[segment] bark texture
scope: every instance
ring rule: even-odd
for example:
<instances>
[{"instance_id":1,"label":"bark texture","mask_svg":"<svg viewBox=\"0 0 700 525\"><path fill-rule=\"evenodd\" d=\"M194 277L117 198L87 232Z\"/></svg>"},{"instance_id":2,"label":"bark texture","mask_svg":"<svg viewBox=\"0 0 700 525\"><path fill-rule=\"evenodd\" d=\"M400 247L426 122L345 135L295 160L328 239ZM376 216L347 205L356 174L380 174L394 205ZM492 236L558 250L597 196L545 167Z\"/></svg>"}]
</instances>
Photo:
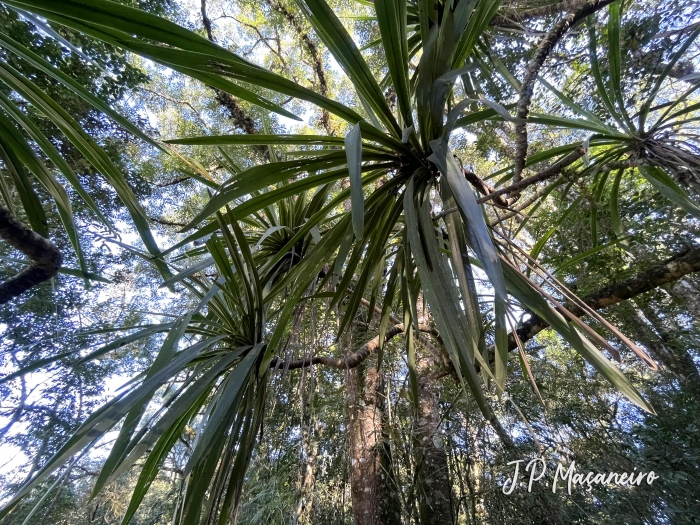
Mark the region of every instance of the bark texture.
<instances>
[{"instance_id":1,"label":"bark texture","mask_svg":"<svg viewBox=\"0 0 700 525\"><path fill-rule=\"evenodd\" d=\"M516 153L513 183L518 184L522 179L522 172L525 166L528 146L528 140L526 120L533 94L535 82L544 63L551 52L562 37L569 29L590 15L610 4L616 0L587 0L584 4L579 6L556 24L550 32L540 41L533 57L526 68L524 77L521 87L520 96L517 107L516 116L520 121L515 127Z\"/></svg>"},{"instance_id":2,"label":"bark texture","mask_svg":"<svg viewBox=\"0 0 700 525\"><path fill-rule=\"evenodd\" d=\"M439 429L441 421L437 387L432 375L436 362L436 357L427 353L422 360L417 361L419 398L416 425L416 440L418 479L419 486L417 491L420 521L421 525L449 525L455 522L452 504L452 491L443 436Z\"/></svg>"},{"instance_id":3,"label":"bark texture","mask_svg":"<svg viewBox=\"0 0 700 525\"><path fill-rule=\"evenodd\" d=\"M509 27L520 24L529 20L557 15L561 13L579 9L590 1L588 0L569 0L558 2L539 7L495 15L491 20L489 25L493 26Z\"/></svg>"},{"instance_id":4,"label":"bark texture","mask_svg":"<svg viewBox=\"0 0 700 525\"><path fill-rule=\"evenodd\" d=\"M348 410L348 420L350 456L350 469L352 504L355 525L399 525L401 513L396 491L391 485L391 465L387 455L388 449L383 438L383 407L380 374L375 367L364 364L347 372L346 395Z\"/></svg>"},{"instance_id":5,"label":"bark texture","mask_svg":"<svg viewBox=\"0 0 700 525\"><path fill-rule=\"evenodd\" d=\"M55 276L62 265L63 257L59 249L49 240L43 237L15 218L8 209L0 204L0 239L6 241L14 248L20 251L29 258L31 264L14 276L0 284L0 304L6 303L35 286Z\"/></svg>"},{"instance_id":6,"label":"bark texture","mask_svg":"<svg viewBox=\"0 0 700 525\"><path fill-rule=\"evenodd\" d=\"M380 337L376 336L361 347L356 351L348 355L344 358L337 358L321 356L314 356L292 361L286 361L277 359L273 359L270 364L270 368L283 369L297 369L314 365L319 364L338 369L353 369L358 366L374 352L378 349ZM387 341L404 331L404 325L400 323L387 328L385 335ZM435 332L432 327L425 325L420 325L420 329L427 332Z\"/></svg>"},{"instance_id":7,"label":"bark texture","mask_svg":"<svg viewBox=\"0 0 700 525\"><path fill-rule=\"evenodd\" d=\"M212 87L216 99L219 103L228 113L229 117L236 127L248 134L257 134L258 132L254 121L245 111L237 99L231 94L216 88ZM202 19L208 38L211 42L215 42L212 30L211 21L207 14L207 9L206 0L201 0L201 13ZM252 149L266 157L269 153L267 146L255 145Z\"/></svg>"},{"instance_id":8,"label":"bark texture","mask_svg":"<svg viewBox=\"0 0 700 525\"><path fill-rule=\"evenodd\" d=\"M279 13L287 20L303 43L311 59L312 67L316 77L320 94L324 96L328 96L328 84L323 66L322 57L317 45L311 38L298 18L279 0L264 0L271 8ZM321 117L320 121L326 131L330 135L335 135L335 131L331 125L329 112L324 109L321 112Z\"/></svg>"},{"instance_id":9,"label":"bark texture","mask_svg":"<svg viewBox=\"0 0 700 525\"><path fill-rule=\"evenodd\" d=\"M628 279L603 288L583 298L582 301L591 308L598 310L617 304L624 300L632 298L668 283L674 282L688 274L700 271L700 248L695 247L666 261L654 266ZM518 328L517 332L522 341L527 341L550 325L534 314L532 317ZM585 315L582 309L575 305L565 304L564 306L573 314L577 316ZM511 338L509 342L509 349L513 350L517 348L516 342Z\"/></svg>"}]
</instances>

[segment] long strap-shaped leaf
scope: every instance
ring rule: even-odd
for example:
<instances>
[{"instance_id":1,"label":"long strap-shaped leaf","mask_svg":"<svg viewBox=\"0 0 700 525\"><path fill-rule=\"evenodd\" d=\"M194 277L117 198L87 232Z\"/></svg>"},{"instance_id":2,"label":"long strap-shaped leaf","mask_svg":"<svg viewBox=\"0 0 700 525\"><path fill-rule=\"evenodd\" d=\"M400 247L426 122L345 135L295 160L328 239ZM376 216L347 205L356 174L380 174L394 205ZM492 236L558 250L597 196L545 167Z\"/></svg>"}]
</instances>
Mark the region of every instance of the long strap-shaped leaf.
<instances>
[{"instance_id":1,"label":"long strap-shaped leaf","mask_svg":"<svg viewBox=\"0 0 700 525\"><path fill-rule=\"evenodd\" d=\"M621 85L622 53L622 44L620 40L620 33L622 2L613 2L609 7L608 26L609 76L613 94L618 106L620 112L631 132L635 131L634 125L630 118L626 108Z\"/></svg>"},{"instance_id":2,"label":"long strap-shaped leaf","mask_svg":"<svg viewBox=\"0 0 700 525\"><path fill-rule=\"evenodd\" d=\"M649 413L655 413L651 405L644 400L637 390L619 369L614 365L585 337L573 326L566 321L532 286L524 275L504 260L503 265L508 291L525 307L543 319L561 336L589 363L619 391L633 403Z\"/></svg>"},{"instance_id":3,"label":"long strap-shaped leaf","mask_svg":"<svg viewBox=\"0 0 700 525\"><path fill-rule=\"evenodd\" d=\"M328 48L350 79L358 92L371 107L390 133L396 137L401 137L401 129L391 111L377 82L350 35L325 0L296 0L300 8L314 28L319 37Z\"/></svg>"},{"instance_id":4,"label":"long strap-shaped leaf","mask_svg":"<svg viewBox=\"0 0 700 525\"><path fill-rule=\"evenodd\" d=\"M125 456L129 442L138 423L141 419L148 404L155 393L155 388L140 400L127 414L119 434L113 446L93 489L93 496L99 492L119 461ZM169 332L156 358L146 374L145 382L152 377L169 362L171 361L177 349L177 345L184 334L193 314L189 313L175 321L173 328Z\"/></svg>"},{"instance_id":5,"label":"long strap-shaped leaf","mask_svg":"<svg viewBox=\"0 0 700 525\"><path fill-rule=\"evenodd\" d=\"M638 168L647 181L658 191L675 204L695 218L700 218L700 208L676 182L661 168L654 166L650 166L640 165Z\"/></svg>"},{"instance_id":6,"label":"long strap-shaped leaf","mask_svg":"<svg viewBox=\"0 0 700 525\"><path fill-rule=\"evenodd\" d=\"M298 118L282 108L267 101L251 91L231 83L220 75L225 74L246 82L313 103L354 124L363 118L345 106L276 74L263 69L177 25L148 13L104 0L80 0L81 9L73 9L72 5L63 2L19 0L8 0L8 4L33 12L50 20L74 29L121 48L128 50L247 100L294 119ZM108 21L116 6L121 16L143 20L144 24L122 25L107 22L98 24L85 7L88 2L92 3L105 13ZM153 45L133 37L144 39L173 46Z\"/></svg>"},{"instance_id":7,"label":"long strap-shaped leaf","mask_svg":"<svg viewBox=\"0 0 700 525\"><path fill-rule=\"evenodd\" d=\"M16 129L5 115L0 112L0 134L3 138L3 149L12 151L17 157L36 177L51 195L54 201L61 220L78 259L82 271L87 273L87 267L80 244L78 233L73 217L72 208L67 193L44 164L36 155L21 133Z\"/></svg>"},{"instance_id":8,"label":"long strap-shaped leaf","mask_svg":"<svg viewBox=\"0 0 700 525\"><path fill-rule=\"evenodd\" d=\"M0 78L13 88L42 112L59 128L81 153L107 180L114 188L129 211L133 221L146 247L151 255L159 255L160 251L150 230L146 215L144 211L123 175L114 164L106 153L61 106L13 68L6 64L0 64ZM164 277L169 278L171 275L167 266L161 261L156 260L155 263Z\"/></svg>"},{"instance_id":9,"label":"long strap-shaped leaf","mask_svg":"<svg viewBox=\"0 0 700 525\"><path fill-rule=\"evenodd\" d=\"M482 210L476 200L473 190L464 177L446 143L442 138L431 142L433 153L429 159L435 163L446 180L454 197L463 219L469 230L474 249L486 272L497 295L506 300L506 288L500 261L487 227Z\"/></svg>"},{"instance_id":10,"label":"long strap-shaped leaf","mask_svg":"<svg viewBox=\"0 0 700 525\"><path fill-rule=\"evenodd\" d=\"M130 391L125 391L119 394L88 418L75 433L38 472L35 477L22 487L0 512L0 518L5 517L25 495L39 484L77 452L89 446L107 431L112 428L137 404L145 397L149 397L152 390L162 385L196 358L203 349L214 343L210 339L199 343L195 344L179 352L174 358L151 377Z\"/></svg>"},{"instance_id":11,"label":"long strap-shaped leaf","mask_svg":"<svg viewBox=\"0 0 700 525\"><path fill-rule=\"evenodd\" d=\"M33 187L29 176L28 176L22 163L13 150L11 145L0 134L0 157L9 173L14 183L14 187L17 194L24 209L28 221L32 229L44 237L48 238L48 221L40 199ZM7 201L12 202L12 198L7 187L4 197ZM13 206L8 206L11 210Z\"/></svg>"},{"instance_id":12,"label":"long strap-shaped leaf","mask_svg":"<svg viewBox=\"0 0 700 525\"><path fill-rule=\"evenodd\" d=\"M468 387L484 416L491 422L494 418L494 414L485 396L472 360L473 357L480 358L473 336L464 325L464 319L454 292L453 277L439 248L435 237L427 199L421 197L415 190L414 175L409 182L404 197L404 208L411 253L415 259L424 293L451 360L464 385ZM487 365L482 359L482 366Z\"/></svg>"},{"instance_id":13,"label":"long strap-shaped leaf","mask_svg":"<svg viewBox=\"0 0 700 525\"><path fill-rule=\"evenodd\" d=\"M361 240L363 236L364 222L364 197L362 189L362 140L360 127L358 123L346 134L345 141L345 150L347 161L349 174L351 193L351 209L353 226L356 239Z\"/></svg>"},{"instance_id":14,"label":"long strap-shaped leaf","mask_svg":"<svg viewBox=\"0 0 700 525\"><path fill-rule=\"evenodd\" d=\"M113 228L111 223L103 214L97 205L94 200L82 185L80 181L66 161L60 154L56 148L27 115L23 112L6 96L0 92L0 105L15 121L21 125L32 139L36 142L43 152L59 170L64 177L68 180L76 191L83 199L88 206L106 226Z\"/></svg>"},{"instance_id":15,"label":"long strap-shaped leaf","mask_svg":"<svg viewBox=\"0 0 700 525\"><path fill-rule=\"evenodd\" d=\"M40 70L54 78L97 110L107 115L131 133L153 146L162 149L161 145L152 139L137 126L121 115L101 99L90 92L81 84L52 65L41 57L14 40L4 33L0 33L0 45L15 54L19 56Z\"/></svg>"},{"instance_id":16,"label":"long strap-shaped leaf","mask_svg":"<svg viewBox=\"0 0 700 525\"><path fill-rule=\"evenodd\" d=\"M651 109L652 104L661 89L664 81L668 76L674 67L693 43L700 35L700 26L692 32L684 43L673 56L657 79L646 101L640 110L639 117L640 129L644 129L646 119Z\"/></svg>"},{"instance_id":17,"label":"long strap-shaped leaf","mask_svg":"<svg viewBox=\"0 0 700 525\"><path fill-rule=\"evenodd\" d=\"M496 334L496 382L499 392L503 391L505 387L506 371L508 351L507 346L507 329L505 316L507 299L507 292L498 254L488 231L482 210L477 202L473 191L465 179L448 148L445 140L441 139L431 142L433 151L430 160L436 164L444 176L465 224L469 228L471 244L490 280L495 292L494 301L495 326Z\"/></svg>"},{"instance_id":18,"label":"long strap-shaped leaf","mask_svg":"<svg viewBox=\"0 0 700 525\"><path fill-rule=\"evenodd\" d=\"M238 198L282 181L294 178L305 172L311 172L333 168L347 164L347 159L344 151L335 151L316 158L294 160L256 166L236 175L229 184L224 187L184 229L189 229L199 222L212 215L220 208ZM393 160L391 155L369 152L363 156L368 161Z\"/></svg>"},{"instance_id":19,"label":"long strap-shaped leaf","mask_svg":"<svg viewBox=\"0 0 700 525\"><path fill-rule=\"evenodd\" d=\"M374 5L384 50L386 54L387 63L393 84L396 91L398 104L404 127L410 127L413 123L411 103L411 97L408 78L408 62L409 64L406 19L406 0L375 0Z\"/></svg>"},{"instance_id":20,"label":"long strap-shaped leaf","mask_svg":"<svg viewBox=\"0 0 700 525\"><path fill-rule=\"evenodd\" d=\"M169 45L238 61L253 67L257 66L230 52L205 38L170 21L148 12L122 4L106 0L8 0L3 3L33 12L42 11L41 15L53 13L84 21L107 28L118 28L125 33Z\"/></svg>"}]
</instances>

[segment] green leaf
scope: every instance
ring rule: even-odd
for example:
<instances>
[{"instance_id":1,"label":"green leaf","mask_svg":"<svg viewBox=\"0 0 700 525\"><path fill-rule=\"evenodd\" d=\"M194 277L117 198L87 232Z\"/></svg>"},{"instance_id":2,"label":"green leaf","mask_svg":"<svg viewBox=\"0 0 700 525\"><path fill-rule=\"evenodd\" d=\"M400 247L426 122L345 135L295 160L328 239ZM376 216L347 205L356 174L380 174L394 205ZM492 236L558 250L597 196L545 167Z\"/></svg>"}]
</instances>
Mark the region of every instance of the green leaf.
<instances>
[{"instance_id":1,"label":"green leaf","mask_svg":"<svg viewBox=\"0 0 700 525\"><path fill-rule=\"evenodd\" d=\"M43 237L48 238L48 221L40 200L34 189L21 161L16 156L11 145L0 136L0 158L9 172L13 180L15 189L17 193L30 225L32 229Z\"/></svg>"},{"instance_id":2,"label":"green leaf","mask_svg":"<svg viewBox=\"0 0 700 525\"><path fill-rule=\"evenodd\" d=\"M626 241L628 237L622 237L622 236L605 244L596 246L595 247L580 254L568 260L557 268L554 272L555 274L561 272L566 268L590 256L605 250L608 248L624 242Z\"/></svg>"},{"instance_id":3,"label":"green leaf","mask_svg":"<svg viewBox=\"0 0 700 525\"><path fill-rule=\"evenodd\" d=\"M622 44L620 40L620 33L622 2L613 2L608 7L609 11L608 22L608 46L609 74L612 91L620 112L631 131L634 131L634 126L629 117L626 108L621 86L621 80L622 58L621 54L622 48Z\"/></svg>"},{"instance_id":4,"label":"green leaf","mask_svg":"<svg viewBox=\"0 0 700 525\"><path fill-rule=\"evenodd\" d=\"M280 134L274 135L264 134L237 134L231 135L200 136L168 140L164 141L169 144L192 145L306 145L313 146L318 145L341 146L345 143L342 138L337 137L310 135L294 135Z\"/></svg>"},{"instance_id":5,"label":"green leaf","mask_svg":"<svg viewBox=\"0 0 700 525\"><path fill-rule=\"evenodd\" d=\"M652 104L661 89L663 83L675 66L695 40L700 36L700 26L692 32L681 47L676 51L671 59L666 65L664 69L657 79L645 102L640 110L639 117L640 129L644 129L644 125Z\"/></svg>"},{"instance_id":6,"label":"green leaf","mask_svg":"<svg viewBox=\"0 0 700 525\"><path fill-rule=\"evenodd\" d=\"M148 136L138 127L125 118L98 97L89 92L84 86L53 66L41 57L14 40L5 34L0 33L0 45L19 56L38 69L51 76L94 108L108 116L128 131L158 149L162 149L162 146ZM61 36L54 32L54 38ZM51 26L44 25L43 29ZM35 24L36 19L32 19Z\"/></svg>"},{"instance_id":7,"label":"green leaf","mask_svg":"<svg viewBox=\"0 0 700 525\"><path fill-rule=\"evenodd\" d=\"M88 418L81 426L44 466L38 471L34 478L24 485L6 505L0 512L0 517L4 516L30 491L37 486L53 472L77 452L89 446L97 439L117 424L129 411L146 397L150 398L152 392L161 386L170 378L178 373L198 356L199 352L216 342L211 340L207 340L190 346L175 355L173 359L138 386L130 391L125 390L116 396Z\"/></svg>"},{"instance_id":8,"label":"green leaf","mask_svg":"<svg viewBox=\"0 0 700 525\"><path fill-rule=\"evenodd\" d=\"M81 184L78 178L65 160L49 140L24 112L23 112L7 97L0 92L0 106L19 124L24 128L27 133L39 146L43 152L66 178L89 207L102 222L104 224L111 229L113 229L111 222L104 216L99 208L90 195Z\"/></svg>"},{"instance_id":9,"label":"green leaf","mask_svg":"<svg viewBox=\"0 0 700 525\"><path fill-rule=\"evenodd\" d=\"M623 140L629 139L629 137L618 132L612 131L610 127L586 120L569 118L543 114L533 113L527 117L529 123L540 124L548 126L591 131L603 134Z\"/></svg>"},{"instance_id":10,"label":"green leaf","mask_svg":"<svg viewBox=\"0 0 700 525\"><path fill-rule=\"evenodd\" d=\"M589 52L589 58L591 65L591 72L595 80L597 91L609 113L622 128L627 130L627 126L615 107L608 95L608 90L605 85L601 72L598 60L597 51L597 38L595 28L595 17L591 16L588 20Z\"/></svg>"},{"instance_id":11,"label":"green leaf","mask_svg":"<svg viewBox=\"0 0 700 525\"><path fill-rule=\"evenodd\" d=\"M184 470L186 476L205 453L214 435L225 431L224 424L236 411L235 405L239 403L245 385L253 376L255 372L254 365L261 352L265 348L265 344L259 344L251 349L220 386L214 400L209 403L213 409L204 417L197 434L197 442Z\"/></svg>"},{"instance_id":12,"label":"green leaf","mask_svg":"<svg viewBox=\"0 0 700 525\"><path fill-rule=\"evenodd\" d=\"M325 170L347 164L347 159L345 151L335 151L314 158L293 160L270 164L255 166L235 176L222 186L221 191L214 196L204 208L184 229L191 229L194 225L212 215L218 210L236 199L262 189L270 185L295 178L305 172L313 172ZM382 154L368 152L364 156L367 161L378 161L392 159L392 157Z\"/></svg>"},{"instance_id":13,"label":"green leaf","mask_svg":"<svg viewBox=\"0 0 700 525\"><path fill-rule=\"evenodd\" d=\"M654 166L640 165L638 168L647 181L658 191L672 202L691 215L696 218L700 218L700 208L696 203L692 201L688 195L665 171L658 167Z\"/></svg>"},{"instance_id":14,"label":"green leaf","mask_svg":"<svg viewBox=\"0 0 700 525\"><path fill-rule=\"evenodd\" d=\"M158 256L160 252L150 230L145 212L136 198L130 186L108 156L70 115L57 103L49 97L34 84L25 78L9 65L0 63L0 78L19 93L36 107L59 128L81 153L105 178L112 186L128 209L143 242L151 255ZM167 266L162 261L154 260L163 277L167 278L171 276ZM72 218L65 212L66 208L63 204L59 209L59 213L63 208L62 220L65 226ZM74 249L78 250L77 236L67 227L67 232L72 238ZM40 174L34 169L30 168L38 178ZM66 193L61 186L56 191ZM48 171L41 169L45 173L52 178Z\"/></svg>"},{"instance_id":15,"label":"green leaf","mask_svg":"<svg viewBox=\"0 0 700 525\"><path fill-rule=\"evenodd\" d=\"M509 292L525 307L545 321L560 335L589 363L619 391L633 403L649 413L655 413L651 405L644 400L637 390L619 369L614 365L575 328L571 325L536 291L532 287L526 278L507 263L503 263L504 273Z\"/></svg>"},{"instance_id":16,"label":"green leaf","mask_svg":"<svg viewBox=\"0 0 700 525\"><path fill-rule=\"evenodd\" d=\"M72 208L66 191L57 181L45 165L36 155L24 138L4 114L0 112L0 133L3 139L1 143L6 154L10 149L16 156L35 176L50 194L55 202L59 216L78 259L82 271L87 273L87 266L83 254L73 216ZM37 204L32 196L33 191L27 195L29 203L32 207L30 212L38 213L33 222L39 222L42 212L38 212ZM44 224L41 228L44 236L49 236ZM21 173L15 164L15 170L21 179ZM24 184L25 189L32 186ZM0 73L3 68L0 64ZM8 156L9 161L14 161Z\"/></svg>"},{"instance_id":17,"label":"green leaf","mask_svg":"<svg viewBox=\"0 0 700 525\"><path fill-rule=\"evenodd\" d=\"M574 202L570 204L564 212L554 224L533 246L530 253L530 257L536 260L539 254L553 234L558 230L560 226L578 206L583 199L583 195L577 198Z\"/></svg>"},{"instance_id":18,"label":"green leaf","mask_svg":"<svg viewBox=\"0 0 700 525\"><path fill-rule=\"evenodd\" d=\"M69 2L14 0L8 0L8 4L28 10L48 19L78 30L106 42L133 52L245 99L255 100L261 104L269 104L255 94L223 78L222 74L262 87L311 102L354 124L362 119L359 115L345 106L301 86L281 76L265 70L212 43L206 39L173 23L137 9L124 6L105 0L76 0ZM148 44L134 37L167 44L174 47ZM281 110L283 115L287 112L276 105L274 110L268 106L271 111ZM121 26L122 19L127 22Z\"/></svg>"},{"instance_id":19,"label":"green leaf","mask_svg":"<svg viewBox=\"0 0 700 525\"><path fill-rule=\"evenodd\" d=\"M393 115L380 88L357 47L345 28L325 0L296 0L298 6L314 28L318 36L328 48L350 79L358 92L365 100L393 136L401 137L401 129Z\"/></svg>"},{"instance_id":20,"label":"green leaf","mask_svg":"<svg viewBox=\"0 0 700 525\"><path fill-rule=\"evenodd\" d=\"M351 128L345 137L345 151L347 159L349 174L351 194L352 220L355 236L358 240L362 240L364 225L364 195L362 189L362 142L360 126L358 124Z\"/></svg>"},{"instance_id":21,"label":"green leaf","mask_svg":"<svg viewBox=\"0 0 700 525\"><path fill-rule=\"evenodd\" d=\"M610 198L610 202L609 204L610 208L611 226L615 235L619 239L626 237L626 232L622 224L619 209L619 189L624 169L620 169L616 174L611 189ZM628 244L626 240L622 241L625 246Z\"/></svg>"},{"instance_id":22,"label":"green leaf","mask_svg":"<svg viewBox=\"0 0 700 525\"><path fill-rule=\"evenodd\" d=\"M375 0L374 5L381 37L389 71L396 92L399 109L402 119L403 128L410 127L413 122L411 104L411 97L408 78L408 66L409 60L406 21L407 14L406 9L407 4L405 1Z\"/></svg>"},{"instance_id":23,"label":"green leaf","mask_svg":"<svg viewBox=\"0 0 700 525\"><path fill-rule=\"evenodd\" d=\"M462 10L462 16L456 16L456 33L459 37L452 64L454 68L461 67L470 55L479 37L484 31L495 14L500 4L500 0L481 0L474 10L476 2L473 0L469 1L465 1L463 6L461 1L457 8ZM468 17L468 23L465 29L464 20Z\"/></svg>"},{"instance_id":24,"label":"green leaf","mask_svg":"<svg viewBox=\"0 0 700 525\"><path fill-rule=\"evenodd\" d=\"M482 357L474 346L473 334L469 334L463 321L464 317L458 309L458 303L454 294L453 278L444 260L444 256L440 251L434 233L422 239L419 234L420 230L433 232L428 199L422 199L415 191L414 175L409 181L404 198L404 206L406 221L406 229L410 242L411 252L416 261L423 291L454 367L460 377L464 388L468 387L486 419L492 421L495 416L485 396L472 360L474 355L483 362ZM432 260L432 265L428 265L428 258ZM425 228L420 227L422 221Z\"/></svg>"},{"instance_id":25,"label":"green leaf","mask_svg":"<svg viewBox=\"0 0 700 525\"><path fill-rule=\"evenodd\" d=\"M505 285L499 258L488 230L481 207L477 202L473 190L464 177L446 143L442 138L430 143L433 153L429 159L436 164L446 180L454 197L464 222L468 227L473 248L476 254L489 278L497 296L507 301Z\"/></svg>"},{"instance_id":26,"label":"green leaf","mask_svg":"<svg viewBox=\"0 0 700 525\"><path fill-rule=\"evenodd\" d=\"M107 482L109 477L122 459L128 452L130 439L143 415L149 402L160 385L157 385L147 392L130 408L108 457L95 483L92 494L96 495ZM146 383L171 362L175 355L178 343L184 334L191 319L192 312L178 318L166 337L156 357L145 376L144 383Z\"/></svg>"},{"instance_id":27,"label":"green leaf","mask_svg":"<svg viewBox=\"0 0 700 525\"><path fill-rule=\"evenodd\" d=\"M538 77L538 81L550 91L570 109L586 119L598 129L603 130L604 133L608 133L613 135L617 133L617 130L607 125L602 121L592 112L579 105L572 99L557 89L545 79L541 77Z\"/></svg>"}]
</instances>

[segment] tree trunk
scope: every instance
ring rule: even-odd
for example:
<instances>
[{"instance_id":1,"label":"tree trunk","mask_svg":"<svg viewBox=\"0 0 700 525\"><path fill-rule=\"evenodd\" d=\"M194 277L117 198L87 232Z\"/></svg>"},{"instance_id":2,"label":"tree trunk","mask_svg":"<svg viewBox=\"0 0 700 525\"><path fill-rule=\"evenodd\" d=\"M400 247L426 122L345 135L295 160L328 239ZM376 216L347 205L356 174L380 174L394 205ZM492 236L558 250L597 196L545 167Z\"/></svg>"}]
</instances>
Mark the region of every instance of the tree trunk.
<instances>
[{"instance_id":1,"label":"tree trunk","mask_svg":"<svg viewBox=\"0 0 700 525\"><path fill-rule=\"evenodd\" d=\"M357 367L347 371L346 396L348 411L348 422L350 457L350 472L352 504L355 525L401 525L401 508L392 472L390 451L383 433L384 408L381 376L372 362L365 361ZM351 349L349 342L352 336L345 334L340 338L346 349Z\"/></svg>"},{"instance_id":2,"label":"tree trunk","mask_svg":"<svg viewBox=\"0 0 700 525\"><path fill-rule=\"evenodd\" d=\"M349 412L348 427L349 431L351 488L353 512L355 525L399 525L401 521L401 511L393 477L389 447L383 436L383 418L381 396L381 379L376 367L364 363L358 367L348 371L346 394Z\"/></svg>"},{"instance_id":3,"label":"tree trunk","mask_svg":"<svg viewBox=\"0 0 700 525\"><path fill-rule=\"evenodd\" d=\"M415 442L418 488L417 492L420 522L425 525L449 525L454 523L452 488L449 472L447 456L444 446L444 438L440 430L441 423L438 387L432 374L438 368L444 367L437 347L422 345L421 355L416 364L418 379L418 403L415 428ZM421 292L417 298L416 309L419 317L418 322L427 324L431 318L426 306Z\"/></svg>"},{"instance_id":4,"label":"tree trunk","mask_svg":"<svg viewBox=\"0 0 700 525\"><path fill-rule=\"evenodd\" d=\"M439 430L440 422L440 414L436 384L430 374L435 367L435 357L426 352L424 358L417 362L418 375L418 411L416 421L416 438L418 494L420 521L422 525L451 525L454 521L451 485L443 437Z\"/></svg>"}]
</instances>

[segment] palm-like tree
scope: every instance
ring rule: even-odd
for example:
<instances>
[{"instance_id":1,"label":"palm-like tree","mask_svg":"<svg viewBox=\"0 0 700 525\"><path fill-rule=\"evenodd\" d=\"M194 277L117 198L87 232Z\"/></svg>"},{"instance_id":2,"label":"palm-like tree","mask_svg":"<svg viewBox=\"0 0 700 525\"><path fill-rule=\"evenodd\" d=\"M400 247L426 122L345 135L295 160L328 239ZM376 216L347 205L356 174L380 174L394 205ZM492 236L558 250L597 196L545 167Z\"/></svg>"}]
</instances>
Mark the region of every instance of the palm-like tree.
<instances>
[{"instance_id":1,"label":"palm-like tree","mask_svg":"<svg viewBox=\"0 0 700 525\"><path fill-rule=\"evenodd\" d=\"M507 333L518 309L525 309L550 326L633 403L652 411L619 369L603 356L597 345L617 354L615 348L554 298L559 294L598 320L651 366L655 366L637 346L580 301L504 232L486 222L483 204L512 209L525 188L548 180L561 185L565 167L593 176L605 165L622 160L631 147L645 162L641 173L674 202L697 217L697 206L664 170L678 170L680 164L657 134L671 124L682 125L693 109L673 110L696 89L660 109L651 107L665 77L663 73L640 109L638 125L633 124L620 88L619 57L620 6L612 0L584 2L542 39L521 83L512 79L520 94L514 115L500 102L469 97L454 84L460 77L472 86L472 72L486 70L483 37L498 10L499 1L410 2L374 1L377 22L386 59L385 79L377 80L355 43L325 0L297 0L298 6L351 81L366 115L251 63L204 38L159 17L105 0L3 0L3 4L69 27L157 62L274 113L296 118L279 105L236 83L241 82L314 104L348 123L345 137L271 134L194 137L173 140L171 144L226 146L264 145L270 147L270 162L232 173L188 226L189 236L156 258L162 266L168 253L206 237L206 244L187 255L204 255L204 260L165 281L186 285L200 300L196 307L171 323L149 327L98 350L86 358L93 358L123 343L164 331L168 335L155 362L142 377L90 418L2 512L8 513L19 499L78 451L88 447L123 419L120 434L96 484L95 491L147 456L125 522L132 516L165 457L187 424L198 421L197 440L187 466L177 523L226 523L235 513L245 471L261 421L270 369L276 366L288 325L300 302L323 290L345 308L337 335L350 328L361 304L380 305L380 347L395 312L402 318L414 393L416 380L414 342L421 335L415 303L420 292L425 296L440 339L465 390L474 396L485 417L499 427L484 389L492 380L499 395L505 390L508 352L517 348L526 361L519 332ZM603 77L597 64L596 35L591 33L592 70L614 122L610 123L548 86L581 119L529 114L532 91L545 58L567 29L608 6L610 75ZM517 127L517 153L497 188L464 168L449 146L452 131L488 119L511 121ZM527 156L527 125L533 122L595 133L585 142ZM67 121L64 131L102 171L101 156L67 119L3 65L0 75L60 122ZM484 272L493 292L493 327L481 319L473 272ZM156 390L177 378L178 382L155 415L142 422L144 411ZM273 148L289 144L310 148L302 157L277 160ZM23 48L1 34L0 45L31 60ZM550 167L523 179L524 169L550 159ZM390 107L382 88L390 85L396 94L396 111ZM677 62L700 30L695 30L673 60ZM217 274L211 281L198 273L213 266ZM186 333L194 337L188 347L178 346ZM334 186L346 178L350 186L335 193ZM539 285L519 268L543 277ZM607 84L612 86L613 99L605 95ZM121 117L92 101L115 119ZM80 87L61 80L81 94ZM676 147L674 155L688 154Z\"/></svg>"}]
</instances>

